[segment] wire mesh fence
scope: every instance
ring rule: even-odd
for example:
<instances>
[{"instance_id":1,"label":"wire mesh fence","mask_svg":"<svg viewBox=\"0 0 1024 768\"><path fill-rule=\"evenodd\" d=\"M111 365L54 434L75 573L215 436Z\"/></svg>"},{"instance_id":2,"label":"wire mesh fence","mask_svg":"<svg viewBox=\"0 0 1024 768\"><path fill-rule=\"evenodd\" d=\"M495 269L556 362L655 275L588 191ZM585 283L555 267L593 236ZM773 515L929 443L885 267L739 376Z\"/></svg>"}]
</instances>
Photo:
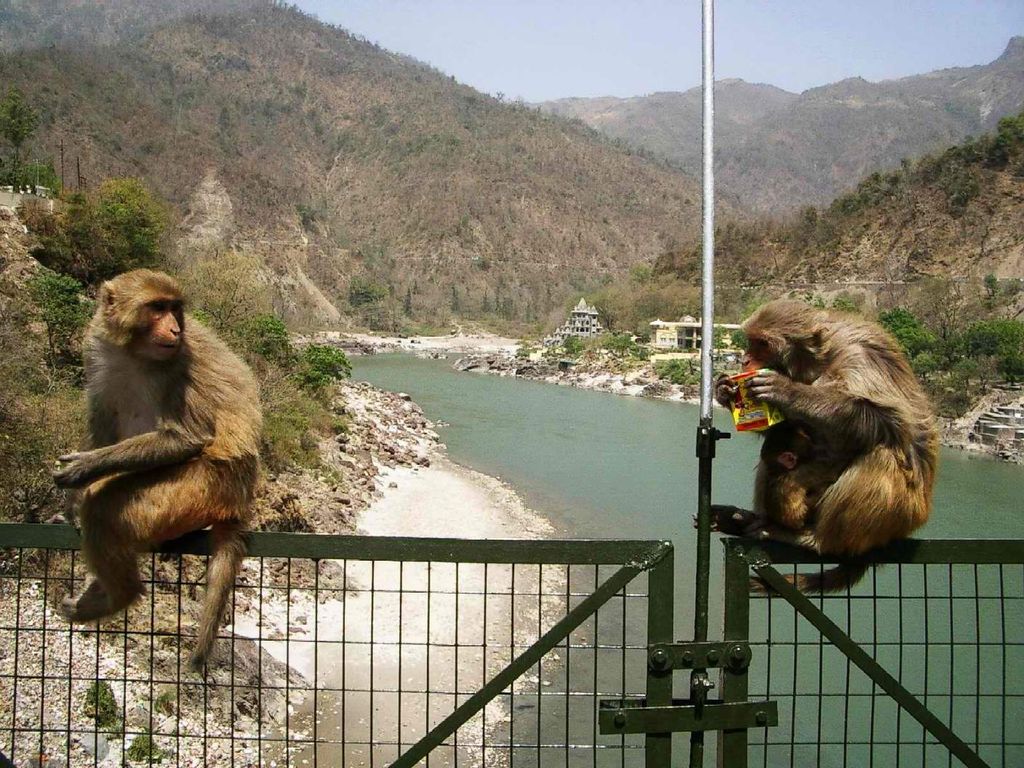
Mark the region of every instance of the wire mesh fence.
<instances>
[{"instance_id":1,"label":"wire mesh fence","mask_svg":"<svg viewBox=\"0 0 1024 768\"><path fill-rule=\"evenodd\" d=\"M988 766L1024 766L1024 624L1024 560L1021 542L935 542L920 542L871 571L859 585L841 594L813 597L813 603L964 741ZM777 700L780 714L779 727L749 731L749 764L766 768L784 766L930 766L961 765L946 745L940 744L782 597L750 598L749 622L754 661L749 673L749 696ZM821 569L823 565L796 565L811 558L781 549L770 554L774 565L794 572Z\"/></svg>"},{"instance_id":2,"label":"wire mesh fence","mask_svg":"<svg viewBox=\"0 0 1024 768\"><path fill-rule=\"evenodd\" d=\"M520 656L573 614L603 584L651 547L650 542L477 542L258 534L237 584L227 620L206 678L187 669L206 576L202 542L178 546L187 553L148 554L142 564L147 595L125 614L96 626L69 627L57 610L61 598L80 589L86 573L70 533L33 533L31 542L0 525L0 547L15 544L0 556L0 750L19 765L389 766ZM634 766L644 764L644 737L601 736L595 723L598 700L646 693L649 604L649 574L637 568L594 612L588 611L520 676L469 717L424 758L423 764L437 766ZM671 592L658 598L658 612L671 611Z\"/></svg>"}]
</instances>

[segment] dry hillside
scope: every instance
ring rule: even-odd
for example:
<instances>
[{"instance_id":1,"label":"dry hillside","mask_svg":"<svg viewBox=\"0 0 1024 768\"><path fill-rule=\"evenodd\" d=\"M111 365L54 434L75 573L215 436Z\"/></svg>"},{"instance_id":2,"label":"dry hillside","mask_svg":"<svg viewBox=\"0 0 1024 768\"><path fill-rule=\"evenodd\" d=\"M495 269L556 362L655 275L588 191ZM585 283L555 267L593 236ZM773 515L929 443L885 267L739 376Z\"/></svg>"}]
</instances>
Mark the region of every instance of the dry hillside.
<instances>
[{"instance_id":1,"label":"dry hillside","mask_svg":"<svg viewBox=\"0 0 1024 768\"><path fill-rule=\"evenodd\" d=\"M366 296L377 297L375 323L399 325L406 315L440 322L450 314L473 316L486 312L515 320L536 320L562 305L568 294L623 274L632 266L691 240L699 224L699 194L691 178L617 147L593 131L522 105L499 102L423 65L384 50L291 9L261 3L246 12L181 17L131 36L106 47L75 43L0 55L0 85L20 87L43 116L33 153L49 153L64 139L69 183L77 157L90 185L108 175L141 175L179 211L188 254L210 255L234 247L261 255L281 290L281 307L297 319L335 322Z\"/></svg>"}]
</instances>

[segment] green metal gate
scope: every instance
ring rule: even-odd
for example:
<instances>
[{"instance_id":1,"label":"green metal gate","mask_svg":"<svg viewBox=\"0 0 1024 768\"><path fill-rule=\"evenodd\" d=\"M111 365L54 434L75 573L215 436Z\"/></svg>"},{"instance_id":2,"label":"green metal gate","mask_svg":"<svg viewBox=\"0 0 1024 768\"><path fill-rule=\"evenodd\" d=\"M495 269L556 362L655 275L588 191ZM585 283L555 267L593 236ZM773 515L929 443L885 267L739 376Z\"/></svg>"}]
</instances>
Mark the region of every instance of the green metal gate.
<instances>
[{"instance_id":1,"label":"green metal gate","mask_svg":"<svg viewBox=\"0 0 1024 768\"><path fill-rule=\"evenodd\" d=\"M720 739L722 763L730 768L752 766L921 766L952 765L1016 767L1024 764L1024 644L1024 540L906 540L870 554L877 566L853 590L830 596L804 596L785 581L783 574L828 567L817 556L798 548L725 539L725 637L750 638L754 663L742 674L725 673L723 683L725 700L765 697L779 700L779 727L726 733ZM750 596L748 587L751 574L763 579L775 590L773 596Z\"/></svg>"},{"instance_id":2,"label":"green metal gate","mask_svg":"<svg viewBox=\"0 0 1024 768\"><path fill-rule=\"evenodd\" d=\"M79 588L85 575L74 530L65 526L0 524L0 750L18 765L117 765L438 766L608 766L671 765L669 735L599 734L596 715L601 699L644 696L652 703L671 702L671 679L648 670L648 645L673 640L673 546L659 541L490 541L255 533L234 597L228 630L217 644L221 658L205 680L187 671L197 603L205 573L206 534L192 534L143 559L147 596L123 616L96 627L69 627L54 609L62 596Z\"/></svg>"}]
</instances>

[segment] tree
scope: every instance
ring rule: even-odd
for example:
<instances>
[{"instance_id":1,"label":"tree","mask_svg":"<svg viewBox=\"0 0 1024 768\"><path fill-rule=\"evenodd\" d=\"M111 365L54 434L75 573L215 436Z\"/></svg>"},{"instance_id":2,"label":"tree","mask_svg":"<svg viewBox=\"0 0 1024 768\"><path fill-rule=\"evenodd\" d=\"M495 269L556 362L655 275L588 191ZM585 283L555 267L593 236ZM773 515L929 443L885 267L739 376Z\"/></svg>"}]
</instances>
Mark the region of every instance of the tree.
<instances>
[{"instance_id":1,"label":"tree","mask_svg":"<svg viewBox=\"0 0 1024 768\"><path fill-rule=\"evenodd\" d=\"M292 348L288 331L283 321L275 315L267 314L255 317L247 324L243 332L243 338L248 349L254 353L273 363L287 367L294 361L294 352Z\"/></svg>"},{"instance_id":2,"label":"tree","mask_svg":"<svg viewBox=\"0 0 1024 768\"><path fill-rule=\"evenodd\" d=\"M565 354L572 357L575 357L581 354L583 350L583 342L578 336L567 336L562 343L562 347Z\"/></svg>"},{"instance_id":3,"label":"tree","mask_svg":"<svg viewBox=\"0 0 1024 768\"><path fill-rule=\"evenodd\" d=\"M918 354L930 350L936 343L935 335L925 328L914 314L902 307L898 307L880 314L878 319L880 324L891 333L900 344L910 359L915 358Z\"/></svg>"},{"instance_id":4,"label":"tree","mask_svg":"<svg viewBox=\"0 0 1024 768\"><path fill-rule=\"evenodd\" d=\"M92 313L89 306L84 300L81 284L72 278L44 268L28 282L29 292L39 312L39 316L46 328L48 347L48 363L54 370L64 362L77 359L73 344Z\"/></svg>"},{"instance_id":5,"label":"tree","mask_svg":"<svg viewBox=\"0 0 1024 768\"><path fill-rule=\"evenodd\" d=\"M1011 381L1024 377L1024 322L1008 319L995 319L971 324L964 335L968 355L978 360L991 359L999 373Z\"/></svg>"},{"instance_id":6,"label":"tree","mask_svg":"<svg viewBox=\"0 0 1024 768\"><path fill-rule=\"evenodd\" d=\"M105 236L109 258L114 272L152 265L158 261L161 237L166 227L167 215L163 207L151 194L144 184L137 178L114 178L103 182L99 190L96 209L97 221Z\"/></svg>"},{"instance_id":7,"label":"tree","mask_svg":"<svg viewBox=\"0 0 1024 768\"><path fill-rule=\"evenodd\" d=\"M138 179L124 178L106 180L94 195L77 194L70 196L62 210L56 215L31 216L26 222L39 238L40 245L32 254L49 268L73 277L86 284L93 284L130 269L157 265L162 259L161 241L168 219L166 209Z\"/></svg>"},{"instance_id":8,"label":"tree","mask_svg":"<svg viewBox=\"0 0 1024 768\"><path fill-rule=\"evenodd\" d=\"M35 130L38 124L38 114L25 100L20 90L12 87L0 103L0 133L13 147L13 173L17 174L21 146Z\"/></svg>"},{"instance_id":9,"label":"tree","mask_svg":"<svg viewBox=\"0 0 1024 768\"><path fill-rule=\"evenodd\" d=\"M602 347L607 350L620 357L630 355L636 357L644 357L643 349L633 340L630 334L626 333L610 333L603 338Z\"/></svg>"},{"instance_id":10,"label":"tree","mask_svg":"<svg viewBox=\"0 0 1024 768\"><path fill-rule=\"evenodd\" d=\"M356 308L375 303L380 302L388 296L389 292L387 287L371 279L357 276L353 278L349 290L349 303Z\"/></svg>"},{"instance_id":11,"label":"tree","mask_svg":"<svg viewBox=\"0 0 1024 768\"><path fill-rule=\"evenodd\" d=\"M351 364L344 352L338 348L326 345L310 344L303 349L299 356L299 361L295 376L300 386L315 393L320 393L333 383L349 377L352 370Z\"/></svg>"}]
</instances>

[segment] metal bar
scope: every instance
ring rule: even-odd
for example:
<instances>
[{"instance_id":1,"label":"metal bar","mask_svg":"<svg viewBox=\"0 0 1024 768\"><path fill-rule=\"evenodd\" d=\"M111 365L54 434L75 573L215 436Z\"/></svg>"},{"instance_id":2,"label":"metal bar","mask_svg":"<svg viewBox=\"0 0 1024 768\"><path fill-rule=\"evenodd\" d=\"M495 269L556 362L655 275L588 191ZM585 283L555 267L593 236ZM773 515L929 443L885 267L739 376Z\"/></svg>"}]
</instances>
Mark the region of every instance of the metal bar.
<instances>
[{"instance_id":1,"label":"metal bar","mask_svg":"<svg viewBox=\"0 0 1024 768\"><path fill-rule=\"evenodd\" d=\"M654 540L555 540L426 538L262 532L250 532L247 536L247 554L253 557L286 557L316 559L338 559L422 562L509 563L617 564L642 555L660 543ZM81 548L77 531L70 526L20 523L0 523L0 547L76 550ZM209 536L206 531L196 531L164 544L157 551L176 554L210 555Z\"/></svg>"},{"instance_id":2,"label":"metal bar","mask_svg":"<svg viewBox=\"0 0 1024 768\"><path fill-rule=\"evenodd\" d=\"M712 414L712 369L714 305L714 219L715 209L714 186L714 0L702 0L702 140L703 169L702 184L702 268L701 371L700 420L698 428L698 508L694 620L694 641L707 640L710 572L710 513L712 470L715 437ZM691 733L690 767L697 768L703 764L704 742L703 730ZM705 670L691 673L691 695L700 703L710 684Z\"/></svg>"},{"instance_id":3,"label":"metal bar","mask_svg":"<svg viewBox=\"0 0 1024 768\"><path fill-rule=\"evenodd\" d=\"M724 579L723 593L724 599L724 617L723 638L727 641L733 640L747 643L749 638L750 613L749 596L749 567L733 548L726 547L725 552ZM721 768L746 768L748 761L748 737L746 728L718 731L717 765ZM747 701L749 684L748 667L741 669L724 668L721 674L721 693L723 702L728 703Z\"/></svg>"},{"instance_id":4,"label":"metal bar","mask_svg":"<svg viewBox=\"0 0 1024 768\"><path fill-rule=\"evenodd\" d=\"M1024 539L905 539L869 552L863 556L847 562L863 562L873 564L1017 564L1024 563ZM760 550L775 564L825 564L838 562L833 558L824 558L806 549L775 542L734 538L726 540L728 546Z\"/></svg>"},{"instance_id":5,"label":"metal bar","mask_svg":"<svg viewBox=\"0 0 1024 768\"><path fill-rule=\"evenodd\" d=\"M969 768L987 768L986 763L955 734L845 633L801 592L768 563L761 561L753 561L750 567L831 642L941 743Z\"/></svg>"},{"instance_id":6,"label":"metal bar","mask_svg":"<svg viewBox=\"0 0 1024 768\"><path fill-rule=\"evenodd\" d=\"M698 708L687 700L677 700L673 705L652 707L643 699L607 703L598 715L603 733L634 734L665 731L699 731L743 728L776 725L778 718L776 702L742 702L726 703L718 701L709 701Z\"/></svg>"},{"instance_id":7,"label":"metal bar","mask_svg":"<svg viewBox=\"0 0 1024 768\"><path fill-rule=\"evenodd\" d=\"M393 763L393 768L411 768L426 756L530 668L642 571L651 569L663 558L673 551L669 542L659 542L656 548L646 553L646 557L624 565L612 576L558 622L533 645L521 654L473 695Z\"/></svg>"},{"instance_id":8,"label":"metal bar","mask_svg":"<svg viewBox=\"0 0 1024 768\"><path fill-rule=\"evenodd\" d=\"M674 554L670 552L648 573L647 639L649 644L668 643L672 641L674 630ZM672 752L672 732L660 734L648 733L645 740L645 768L667 768L671 766ZM646 692L646 699L653 706L666 706L672 704L673 684L673 674L657 673L648 665Z\"/></svg>"},{"instance_id":9,"label":"metal bar","mask_svg":"<svg viewBox=\"0 0 1024 768\"><path fill-rule=\"evenodd\" d=\"M484 540L257 532L248 533L248 554L253 557L281 557L366 560L509 563L514 559L519 563L617 564L658 544L651 540ZM1024 539L907 539L870 552L864 560L876 564L1024 564ZM70 526L23 523L0 523L0 547L70 550L81 549L77 531ZM774 542L757 542L736 538L724 539L726 545L750 549L754 544L777 564L834 563L807 550ZM209 555L208 532L198 531L164 544L158 551L173 554Z\"/></svg>"}]
</instances>

